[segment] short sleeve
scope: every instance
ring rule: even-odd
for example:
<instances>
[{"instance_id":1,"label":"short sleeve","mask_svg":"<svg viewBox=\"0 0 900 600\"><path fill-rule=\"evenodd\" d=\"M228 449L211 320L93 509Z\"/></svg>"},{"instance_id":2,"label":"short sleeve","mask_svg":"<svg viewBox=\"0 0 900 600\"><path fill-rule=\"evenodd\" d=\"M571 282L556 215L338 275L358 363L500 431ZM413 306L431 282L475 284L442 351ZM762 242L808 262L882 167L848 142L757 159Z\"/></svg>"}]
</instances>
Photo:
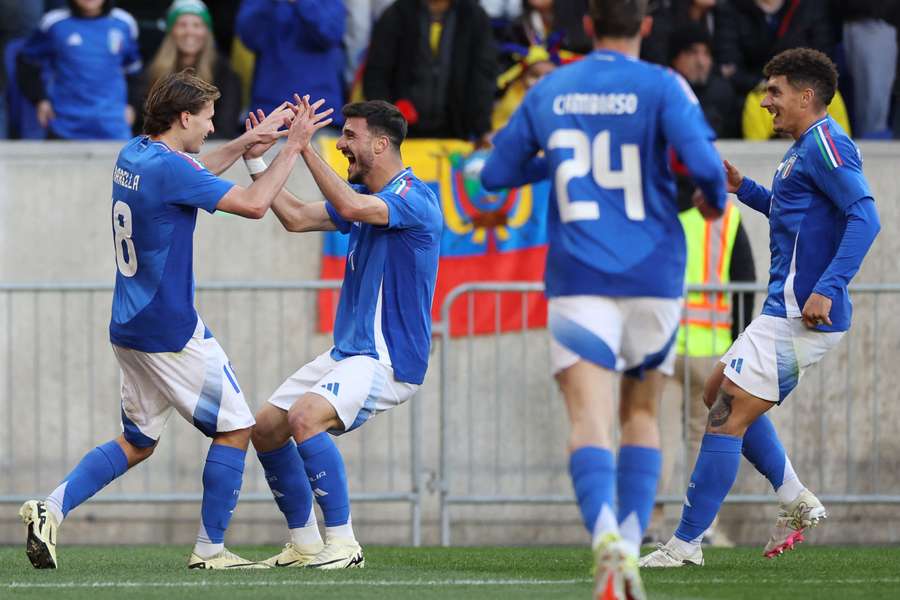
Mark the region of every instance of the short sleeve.
<instances>
[{"instance_id":1,"label":"short sleeve","mask_svg":"<svg viewBox=\"0 0 900 600\"><path fill-rule=\"evenodd\" d=\"M327 213L339 232L346 234L350 232L352 226L351 222L346 220L339 214L337 210L330 202L326 201L325 206Z\"/></svg>"},{"instance_id":2,"label":"short sleeve","mask_svg":"<svg viewBox=\"0 0 900 600\"><path fill-rule=\"evenodd\" d=\"M122 66L126 75L133 75L139 72L142 67L142 62L138 44L139 32L139 28L137 23L131 14L121 9L114 8L111 14L125 30L122 51Z\"/></svg>"},{"instance_id":3,"label":"short sleeve","mask_svg":"<svg viewBox=\"0 0 900 600\"><path fill-rule=\"evenodd\" d=\"M391 186L375 195L387 204L389 211L387 229L409 229L420 225L426 220L426 200L418 194L411 179L404 177Z\"/></svg>"},{"instance_id":4,"label":"short sleeve","mask_svg":"<svg viewBox=\"0 0 900 600\"><path fill-rule=\"evenodd\" d=\"M214 175L210 172L197 160L181 152L173 152L167 159L167 163L170 167L165 199L168 203L204 209L210 213L214 212L219 201L235 184Z\"/></svg>"},{"instance_id":5,"label":"short sleeve","mask_svg":"<svg viewBox=\"0 0 900 600\"><path fill-rule=\"evenodd\" d=\"M858 147L847 136L833 136L826 123L811 132L814 137L815 147L810 149L812 179L819 190L844 212L857 201L872 195L862 171L862 159Z\"/></svg>"},{"instance_id":6,"label":"short sleeve","mask_svg":"<svg viewBox=\"0 0 900 600\"><path fill-rule=\"evenodd\" d=\"M663 96L661 100L661 123L666 140L678 149L698 139L707 140L715 140L715 135L706 120L699 102L690 85L680 75L672 71L668 71L664 80Z\"/></svg>"}]
</instances>

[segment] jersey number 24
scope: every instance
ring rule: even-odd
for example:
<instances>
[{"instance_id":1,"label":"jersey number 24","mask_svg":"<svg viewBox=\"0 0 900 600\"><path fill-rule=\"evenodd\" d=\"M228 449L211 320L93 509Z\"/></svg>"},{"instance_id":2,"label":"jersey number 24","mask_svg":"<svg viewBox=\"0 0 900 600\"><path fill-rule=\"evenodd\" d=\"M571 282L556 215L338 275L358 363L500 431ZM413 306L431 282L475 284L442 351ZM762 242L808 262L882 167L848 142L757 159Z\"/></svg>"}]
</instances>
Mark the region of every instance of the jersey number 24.
<instances>
[{"instance_id":1,"label":"jersey number 24","mask_svg":"<svg viewBox=\"0 0 900 600\"><path fill-rule=\"evenodd\" d=\"M635 144L621 144L621 170L613 171L610 167L610 133L606 129L596 135L591 143L587 134L577 129L560 129L553 132L548 141L548 149L570 149L573 153L572 157L562 161L557 168L554 179L560 218L563 223L585 220L596 220L600 218L600 208L598 202L591 200L574 200L569 197L568 187L570 180L591 174L597 186L609 190L623 189L626 215L630 220L641 221L645 218L639 146Z\"/></svg>"},{"instance_id":2,"label":"jersey number 24","mask_svg":"<svg viewBox=\"0 0 900 600\"><path fill-rule=\"evenodd\" d=\"M138 267L137 257L132 236L132 214L129 205L122 201L116 201L113 206L112 216L117 267L123 277L132 277L136 274Z\"/></svg>"}]
</instances>

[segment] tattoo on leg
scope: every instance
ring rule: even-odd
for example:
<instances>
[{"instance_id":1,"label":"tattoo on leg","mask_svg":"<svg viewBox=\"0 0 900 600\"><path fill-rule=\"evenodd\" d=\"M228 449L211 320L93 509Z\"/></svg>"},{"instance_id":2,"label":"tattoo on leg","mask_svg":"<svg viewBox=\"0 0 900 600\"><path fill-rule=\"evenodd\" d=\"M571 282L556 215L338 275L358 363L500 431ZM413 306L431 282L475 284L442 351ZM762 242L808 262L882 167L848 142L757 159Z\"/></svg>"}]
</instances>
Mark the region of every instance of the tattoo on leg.
<instances>
[{"instance_id":1,"label":"tattoo on leg","mask_svg":"<svg viewBox=\"0 0 900 600\"><path fill-rule=\"evenodd\" d=\"M719 397L710 409L708 424L712 427L720 427L726 423L732 411L732 404L734 396L720 390Z\"/></svg>"}]
</instances>

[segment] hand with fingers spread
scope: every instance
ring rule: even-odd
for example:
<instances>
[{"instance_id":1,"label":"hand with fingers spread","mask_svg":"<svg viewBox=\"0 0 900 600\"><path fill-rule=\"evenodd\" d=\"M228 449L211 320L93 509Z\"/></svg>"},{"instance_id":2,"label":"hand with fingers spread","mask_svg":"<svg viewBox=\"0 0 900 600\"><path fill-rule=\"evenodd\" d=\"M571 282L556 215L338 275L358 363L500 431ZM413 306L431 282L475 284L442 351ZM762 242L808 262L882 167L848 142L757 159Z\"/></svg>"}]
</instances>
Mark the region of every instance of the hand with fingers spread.
<instances>
[{"instance_id":1,"label":"hand with fingers spread","mask_svg":"<svg viewBox=\"0 0 900 600\"><path fill-rule=\"evenodd\" d=\"M299 145L299 152L309 147L312 137L316 132L332 123L333 119L329 117L333 112L332 108L317 112L325 103L325 99L320 99L310 105L308 94L302 97L295 93L294 98L297 104L292 107L295 113L295 117L290 129L288 140Z\"/></svg>"},{"instance_id":2,"label":"hand with fingers spread","mask_svg":"<svg viewBox=\"0 0 900 600\"><path fill-rule=\"evenodd\" d=\"M805 325L809 328L814 329L820 325L826 325L831 326L832 322L829 316L832 304L832 299L814 292L809 297L804 305L802 312L802 318Z\"/></svg>"},{"instance_id":3,"label":"hand with fingers spread","mask_svg":"<svg viewBox=\"0 0 900 600\"><path fill-rule=\"evenodd\" d=\"M294 117L295 113L290 102L285 101L267 116L262 110L258 109L254 112L250 112L245 120L246 131L252 133L245 150L244 159L260 158L279 139L288 135L288 130L281 127L290 127Z\"/></svg>"},{"instance_id":4,"label":"hand with fingers spread","mask_svg":"<svg viewBox=\"0 0 900 600\"><path fill-rule=\"evenodd\" d=\"M734 193L736 194L744 179L742 174L728 161L724 159L723 163L726 175L726 189L728 193Z\"/></svg>"}]
</instances>

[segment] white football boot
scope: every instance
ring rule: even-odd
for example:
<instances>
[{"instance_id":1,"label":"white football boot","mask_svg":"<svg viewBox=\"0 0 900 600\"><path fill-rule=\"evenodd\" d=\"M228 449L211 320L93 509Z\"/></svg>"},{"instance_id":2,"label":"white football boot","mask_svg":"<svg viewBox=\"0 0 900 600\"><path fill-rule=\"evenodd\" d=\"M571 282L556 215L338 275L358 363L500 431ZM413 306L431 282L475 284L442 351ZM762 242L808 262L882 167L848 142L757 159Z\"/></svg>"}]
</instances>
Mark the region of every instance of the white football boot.
<instances>
[{"instance_id":1,"label":"white football boot","mask_svg":"<svg viewBox=\"0 0 900 600\"><path fill-rule=\"evenodd\" d=\"M674 536L665 544L657 544L657 549L641 558L638 563L641 568L673 568L687 566L703 566L704 562L701 545L694 546L694 550L686 554L681 545L674 541Z\"/></svg>"},{"instance_id":2,"label":"white football boot","mask_svg":"<svg viewBox=\"0 0 900 600\"><path fill-rule=\"evenodd\" d=\"M27 529L26 553L34 568L41 569L57 569L56 545L58 525L55 518L47 509L45 501L30 500L24 503L18 513Z\"/></svg>"},{"instance_id":3,"label":"white football boot","mask_svg":"<svg viewBox=\"0 0 900 600\"><path fill-rule=\"evenodd\" d=\"M324 544L321 542L313 544L306 544L300 545L288 542L284 547L281 552L263 561L263 563L271 567L290 567L297 568L307 566L317 554L323 550Z\"/></svg>"},{"instance_id":4,"label":"white football boot","mask_svg":"<svg viewBox=\"0 0 900 600\"><path fill-rule=\"evenodd\" d=\"M820 520L827 518L826 509L814 494L804 488L795 500L788 504L782 504L769 540L764 549L764 557L773 558L782 554L787 550L793 550L795 545L805 540L803 533L805 529L816 526Z\"/></svg>"},{"instance_id":5,"label":"white football boot","mask_svg":"<svg viewBox=\"0 0 900 600\"><path fill-rule=\"evenodd\" d=\"M595 541L593 550L595 562L595 585L594 596L595 600L646 600L647 597L640 576L637 560L620 534L613 532L608 532Z\"/></svg>"},{"instance_id":6,"label":"white football boot","mask_svg":"<svg viewBox=\"0 0 900 600\"><path fill-rule=\"evenodd\" d=\"M191 556L188 562L188 569L265 569L270 567L265 564L245 559L233 553L227 549L223 549L220 553L208 558L203 558L192 552Z\"/></svg>"},{"instance_id":7,"label":"white football boot","mask_svg":"<svg viewBox=\"0 0 900 600\"><path fill-rule=\"evenodd\" d=\"M360 544L354 539L333 537L325 542L324 546L320 552L314 556L306 566L310 568L325 570L352 568L362 568L366 564Z\"/></svg>"}]
</instances>

